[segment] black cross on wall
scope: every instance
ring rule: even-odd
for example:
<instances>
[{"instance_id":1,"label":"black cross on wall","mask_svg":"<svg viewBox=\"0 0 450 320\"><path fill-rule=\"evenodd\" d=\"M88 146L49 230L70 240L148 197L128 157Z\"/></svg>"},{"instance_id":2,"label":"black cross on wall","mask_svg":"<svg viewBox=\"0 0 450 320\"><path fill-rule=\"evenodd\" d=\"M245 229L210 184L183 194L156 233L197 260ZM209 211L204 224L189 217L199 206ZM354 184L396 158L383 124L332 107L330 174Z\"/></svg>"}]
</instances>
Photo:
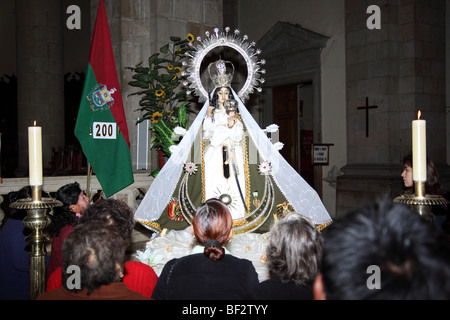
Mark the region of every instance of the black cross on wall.
<instances>
[{"instance_id":1,"label":"black cross on wall","mask_svg":"<svg viewBox=\"0 0 450 320\"><path fill-rule=\"evenodd\" d=\"M358 110L365 110L366 112L366 137L369 137L369 109L375 109L378 107L376 106L369 106L369 99L370 98L366 97L366 104L365 106L357 107Z\"/></svg>"}]
</instances>

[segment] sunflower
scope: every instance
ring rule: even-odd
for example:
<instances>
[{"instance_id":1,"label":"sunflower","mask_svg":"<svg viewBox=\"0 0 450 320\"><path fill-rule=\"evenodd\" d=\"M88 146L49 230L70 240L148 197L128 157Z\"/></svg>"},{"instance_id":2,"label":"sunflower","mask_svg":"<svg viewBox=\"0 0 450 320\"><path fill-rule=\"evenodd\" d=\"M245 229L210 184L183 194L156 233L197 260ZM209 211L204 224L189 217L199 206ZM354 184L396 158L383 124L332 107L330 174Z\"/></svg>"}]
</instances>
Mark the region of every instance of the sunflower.
<instances>
[{"instance_id":1,"label":"sunflower","mask_svg":"<svg viewBox=\"0 0 450 320\"><path fill-rule=\"evenodd\" d=\"M173 111L172 110L168 110L166 111L167 115L170 115L168 116L172 115Z\"/></svg>"},{"instance_id":2,"label":"sunflower","mask_svg":"<svg viewBox=\"0 0 450 320\"><path fill-rule=\"evenodd\" d=\"M182 71L182 69L180 67L176 67L174 68L176 72L176 75L180 75Z\"/></svg>"},{"instance_id":3,"label":"sunflower","mask_svg":"<svg viewBox=\"0 0 450 320\"><path fill-rule=\"evenodd\" d=\"M160 89L155 91L155 96L160 97L164 96L164 91Z\"/></svg>"},{"instance_id":4,"label":"sunflower","mask_svg":"<svg viewBox=\"0 0 450 320\"><path fill-rule=\"evenodd\" d=\"M152 123L157 123L159 120L160 119L163 117L163 114L158 111L156 112L154 112L152 116Z\"/></svg>"},{"instance_id":5,"label":"sunflower","mask_svg":"<svg viewBox=\"0 0 450 320\"><path fill-rule=\"evenodd\" d=\"M188 33L186 38L188 42L192 43L194 40L194 36L190 33Z\"/></svg>"},{"instance_id":6,"label":"sunflower","mask_svg":"<svg viewBox=\"0 0 450 320\"><path fill-rule=\"evenodd\" d=\"M168 70L173 70L174 69L173 65L169 64L167 67Z\"/></svg>"}]
</instances>

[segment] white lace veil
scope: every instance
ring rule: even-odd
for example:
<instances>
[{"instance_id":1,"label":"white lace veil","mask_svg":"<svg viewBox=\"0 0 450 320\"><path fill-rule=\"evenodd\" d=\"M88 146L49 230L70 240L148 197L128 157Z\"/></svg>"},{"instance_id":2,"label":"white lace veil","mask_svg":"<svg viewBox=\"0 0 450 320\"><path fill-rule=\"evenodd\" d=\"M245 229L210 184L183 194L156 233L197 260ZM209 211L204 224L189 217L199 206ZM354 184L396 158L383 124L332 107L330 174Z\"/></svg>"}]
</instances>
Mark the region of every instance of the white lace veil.
<instances>
[{"instance_id":1,"label":"white lace veil","mask_svg":"<svg viewBox=\"0 0 450 320\"><path fill-rule=\"evenodd\" d=\"M238 102L238 107L241 118L253 143L256 147L262 159L270 163L272 168L271 174L277 186L295 210L297 212L309 218L317 225L326 224L332 221L332 220L316 192L291 166L281 155L271 142L263 130L259 126L234 90L231 88L234 97ZM209 104L209 100L207 100L198 114L188 131L152 183L149 189L138 208L135 214L135 220L145 222L152 222L159 218L170 201L183 172L183 167L189 156L191 148L200 129Z\"/></svg>"}]
</instances>

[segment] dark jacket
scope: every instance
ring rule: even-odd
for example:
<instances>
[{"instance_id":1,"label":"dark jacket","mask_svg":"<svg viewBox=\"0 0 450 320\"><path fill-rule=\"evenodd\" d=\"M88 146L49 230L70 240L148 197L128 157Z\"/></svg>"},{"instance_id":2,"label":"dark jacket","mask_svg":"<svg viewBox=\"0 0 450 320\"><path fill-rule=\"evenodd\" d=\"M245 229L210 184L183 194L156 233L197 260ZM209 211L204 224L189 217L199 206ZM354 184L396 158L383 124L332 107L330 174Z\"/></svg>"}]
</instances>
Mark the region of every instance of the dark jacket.
<instances>
[{"instance_id":1,"label":"dark jacket","mask_svg":"<svg viewBox=\"0 0 450 320\"><path fill-rule=\"evenodd\" d=\"M189 255L178 259L171 259L165 266L158 280L151 299L162 300L231 300L254 299L256 298L252 289L258 284L258 276L252 264L249 260L238 258L226 253L222 260L212 261L202 253Z\"/></svg>"},{"instance_id":2,"label":"dark jacket","mask_svg":"<svg viewBox=\"0 0 450 320\"><path fill-rule=\"evenodd\" d=\"M273 278L262 282L255 287L255 293L258 300L313 300L313 287L312 283L304 286L298 286L293 282L283 283L278 279Z\"/></svg>"}]
</instances>

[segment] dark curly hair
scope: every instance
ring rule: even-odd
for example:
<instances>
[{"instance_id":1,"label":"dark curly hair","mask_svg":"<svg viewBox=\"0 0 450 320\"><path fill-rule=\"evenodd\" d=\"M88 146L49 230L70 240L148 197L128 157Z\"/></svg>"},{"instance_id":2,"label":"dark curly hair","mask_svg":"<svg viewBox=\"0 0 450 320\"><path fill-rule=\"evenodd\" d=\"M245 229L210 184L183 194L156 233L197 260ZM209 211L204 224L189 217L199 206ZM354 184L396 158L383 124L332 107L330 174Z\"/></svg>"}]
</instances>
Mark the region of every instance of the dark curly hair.
<instances>
[{"instance_id":1,"label":"dark curly hair","mask_svg":"<svg viewBox=\"0 0 450 320\"><path fill-rule=\"evenodd\" d=\"M109 227L97 221L96 223L78 224L71 232L64 242L62 248L63 255L62 276L62 283L65 288L72 291L76 291L86 288L88 295L101 286L120 281L121 279L121 270L123 273L123 265L125 261L125 253L126 245L124 240L119 234L115 228ZM68 285L72 281L68 278L72 276L69 268L71 266L78 266L80 270L80 288L69 288Z\"/></svg>"},{"instance_id":2,"label":"dark curly hair","mask_svg":"<svg viewBox=\"0 0 450 320\"><path fill-rule=\"evenodd\" d=\"M326 298L330 300L370 300L374 299L391 300L423 300L450 299L450 258L449 243L442 232L404 204L395 204L388 200L383 200L352 211L337 219L323 231L324 243L322 253L321 270ZM370 274L368 270L368 266L377 266L380 271L378 290L369 289L368 284Z\"/></svg>"},{"instance_id":3,"label":"dark curly hair","mask_svg":"<svg viewBox=\"0 0 450 320\"><path fill-rule=\"evenodd\" d=\"M62 186L64 187L59 188L55 195L56 199L62 202L63 206L54 208L54 212L52 218L51 216L50 234L58 236L61 229L62 228L67 225L77 225L79 218L71 211L68 206L77 204L79 195L82 191L80 187L79 183L75 182Z\"/></svg>"},{"instance_id":4,"label":"dark curly hair","mask_svg":"<svg viewBox=\"0 0 450 320\"><path fill-rule=\"evenodd\" d=\"M122 237L127 243L131 243L131 234L135 224L133 212L129 206L125 202L110 198L112 199L103 199L94 204L90 205L83 215L80 219L79 224L99 222L107 226L112 226L116 227Z\"/></svg>"}]
</instances>

